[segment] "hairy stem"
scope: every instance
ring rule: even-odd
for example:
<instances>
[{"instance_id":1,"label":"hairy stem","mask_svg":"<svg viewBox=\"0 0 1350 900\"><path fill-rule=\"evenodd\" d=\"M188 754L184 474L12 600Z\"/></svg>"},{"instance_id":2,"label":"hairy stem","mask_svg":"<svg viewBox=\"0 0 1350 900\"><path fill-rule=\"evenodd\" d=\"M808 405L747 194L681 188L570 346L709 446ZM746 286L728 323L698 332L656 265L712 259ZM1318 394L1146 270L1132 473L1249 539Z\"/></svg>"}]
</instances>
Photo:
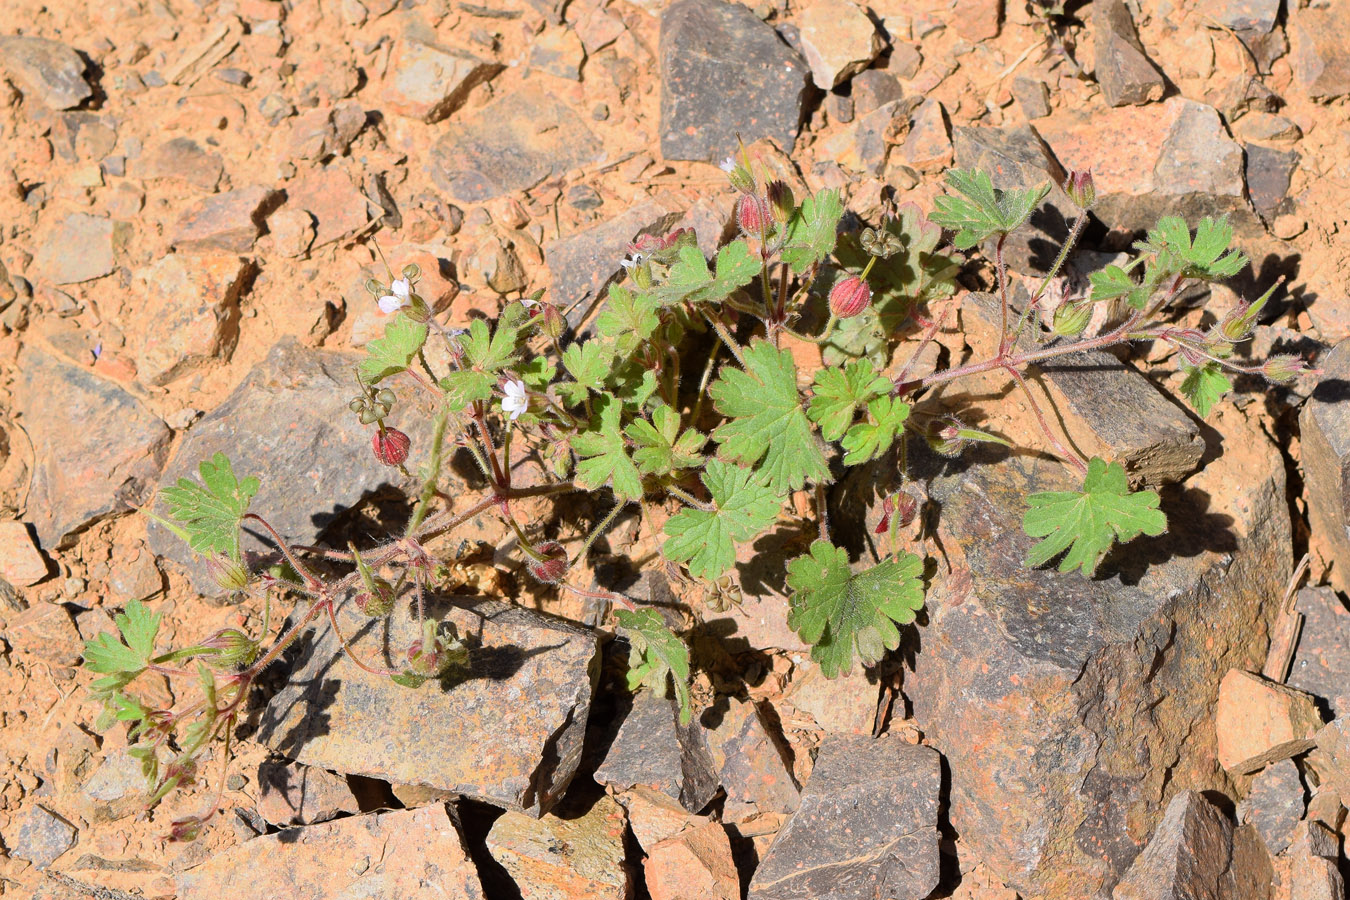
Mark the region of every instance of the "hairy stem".
<instances>
[{"instance_id":1,"label":"hairy stem","mask_svg":"<svg viewBox=\"0 0 1350 900\"><path fill-rule=\"evenodd\" d=\"M1051 443L1055 448L1059 456L1079 470L1080 474L1086 474L1088 467L1085 461L1064 444L1050 427L1038 403L1026 383L1020 371L1012 366L1006 366L1005 369L1023 391L1041 428Z\"/></svg>"}]
</instances>

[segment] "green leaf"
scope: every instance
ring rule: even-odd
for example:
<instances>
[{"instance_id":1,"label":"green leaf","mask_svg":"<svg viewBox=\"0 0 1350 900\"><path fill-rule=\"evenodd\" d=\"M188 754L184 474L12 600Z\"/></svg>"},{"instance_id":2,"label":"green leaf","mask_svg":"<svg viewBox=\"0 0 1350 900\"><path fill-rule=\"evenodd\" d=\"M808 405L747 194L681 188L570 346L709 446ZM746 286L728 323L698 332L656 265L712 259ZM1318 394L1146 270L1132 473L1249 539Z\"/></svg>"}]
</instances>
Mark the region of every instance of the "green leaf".
<instances>
[{"instance_id":1,"label":"green leaf","mask_svg":"<svg viewBox=\"0 0 1350 900\"><path fill-rule=\"evenodd\" d=\"M876 398L888 393L892 386L890 380L878 374L872 362L867 359L858 359L841 368L822 368L817 370L814 380L812 394L807 411L808 418L820 426L822 435L827 441L838 441L852 423L856 410Z\"/></svg>"},{"instance_id":2,"label":"green leaf","mask_svg":"<svg viewBox=\"0 0 1350 900\"><path fill-rule=\"evenodd\" d=\"M607 341L591 340L583 343L570 345L562 354L563 366L575 381L558 385L559 393L570 406L581 403L588 393L601 391L614 359L614 346Z\"/></svg>"},{"instance_id":3,"label":"green leaf","mask_svg":"<svg viewBox=\"0 0 1350 900\"><path fill-rule=\"evenodd\" d=\"M1029 509L1024 516L1023 528L1029 536L1045 538L1032 548L1025 563L1030 566L1039 566L1068 549L1058 568L1065 572L1079 567L1086 575L1093 576L1101 559L1117 540L1124 542L1143 534L1155 536L1166 531L1166 516L1158 509L1160 497L1153 491L1130 492L1125 471L1121 465L1094 458L1090 460L1082 491L1059 491L1039 492L1028 496Z\"/></svg>"},{"instance_id":4,"label":"green leaf","mask_svg":"<svg viewBox=\"0 0 1350 900\"><path fill-rule=\"evenodd\" d=\"M766 475L768 485L777 493L800 489L807 479L819 481L829 476L825 458L816 441L798 393L795 364L790 352L776 348L766 340L758 339L744 352L746 370L725 366L711 390L717 411L731 419L714 430L713 439L721 445L721 451L732 459L753 466Z\"/></svg>"},{"instance_id":5,"label":"green leaf","mask_svg":"<svg viewBox=\"0 0 1350 900\"><path fill-rule=\"evenodd\" d=\"M153 657L154 645L161 619L161 615L152 613L140 600L132 600L125 606L125 612L116 615L114 621L122 637L104 632L85 642L84 655L85 665L90 671L101 674L136 673L144 669ZM111 688L111 683L105 679L95 683Z\"/></svg>"},{"instance_id":6,"label":"green leaf","mask_svg":"<svg viewBox=\"0 0 1350 900\"><path fill-rule=\"evenodd\" d=\"M544 392L556 376L558 368L541 355L533 358L522 364L517 364L514 368L515 372L531 392Z\"/></svg>"},{"instance_id":7,"label":"green leaf","mask_svg":"<svg viewBox=\"0 0 1350 900\"><path fill-rule=\"evenodd\" d=\"M725 573L735 563L736 543L749 541L774 522L781 505L778 494L757 480L750 469L711 459L706 466L701 478L712 498L712 510L685 508L668 520L664 528L667 538L663 550L666 557L674 562L686 564L691 575L711 581Z\"/></svg>"},{"instance_id":8,"label":"green leaf","mask_svg":"<svg viewBox=\"0 0 1350 900\"><path fill-rule=\"evenodd\" d=\"M168 508L168 517L180 523L193 552L205 554L224 554L234 561L239 559L239 525L260 485L257 478L247 477L242 480L237 479L228 458L219 450L211 459L200 461L199 468L201 483L182 476L174 486L163 489L161 495Z\"/></svg>"},{"instance_id":9,"label":"green leaf","mask_svg":"<svg viewBox=\"0 0 1350 900\"><path fill-rule=\"evenodd\" d=\"M625 432L634 445L633 459L641 473L652 475L669 475L680 469L696 468L703 460L700 452L706 441L707 437L695 430L687 430L680 434L680 414L667 405L662 405L653 410L651 423L643 419L637 419L628 425Z\"/></svg>"},{"instance_id":10,"label":"green leaf","mask_svg":"<svg viewBox=\"0 0 1350 900\"><path fill-rule=\"evenodd\" d=\"M493 389L497 382L495 374L469 369L453 371L439 381L439 385L446 393L446 402L451 409L461 410L476 402L489 401L493 395Z\"/></svg>"},{"instance_id":11,"label":"green leaf","mask_svg":"<svg viewBox=\"0 0 1350 900\"><path fill-rule=\"evenodd\" d=\"M970 249L991 236L1008 234L1022 225L1050 191L1049 182L1031 190L1003 190L995 188L989 174L983 171L953 169L946 173L947 184L960 195L946 194L935 198L936 211L931 216L932 221L957 232L952 243L959 250Z\"/></svg>"},{"instance_id":12,"label":"green leaf","mask_svg":"<svg viewBox=\"0 0 1350 900\"><path fill-rule=\"evenodd\" d=\"M737 240L718 250L714 271L710 271L707 263L697 245L687 245L680 248L678 258L671 267L666 282L656 289L655 295L665 306L682 302L700 303L721 301L759 276L763 264L757 254L752 253L746 241Z\"/></svg>"},{"instance_id":13,"label":"green leaf","mask_svg":"<svg viewBox=\"0 0 1350 900\"><path fill-rule=\"evenodd\" d=\"M646 294L636 295L621 285L613 285L609 290L605 311L597 318L596 327L599 334L616 341L617 353L626 356L630 354L643 342L651 338L659 324L657 311L660 307L659 301L654 297Z\"/></svg>"},{"instance_id":14,"label":"green leaf","mask_svg":"<svg viewBox=\"0 0 1350 900\"><path fill-rule=\"evenodd\" d=\"M1135 245L1140 251L1158 254L1162 266L1188 277L1206 280L1215 280L1234 276L1246 265L1247 257L1239 250L1228 251L1232 238L1232 230L1226 215L1217 219L1206 217L1197 228L1193 239L1187 224L1180 217L1164 217L1148 232L1146 240Z\"/></svg>"},{"instance_id":15,"label":"green leaf","mask_svg":"<svg viewBox=\"0 0 1350 900\"><path fill-rule=\"evenodd\" d=\"M358 367L359 375L364 382L372 385L389 376L407 369L415 355L425 342L428 332L428 325L414 321L403 313L399 313L386 324L383 337L372 340L366 346L367 356L361 360Z\"/></svg>"},{"instance_id":16,"label":"green leaf","mask_svg":"<svg viewBox=\"0 0 1350 900\"><path fill-rule=\"evenodd\" d=\"M668 697L671 685L680 710L679 719L681 724L688 724L692 717L692 704L688 683L690 675L689 650L682 640L666 625L657 611L652 609L633 610L615 610L615 619L621 633L627 637L631 645L627 683L630 692L645 684L657 697Z\"/></svg>"},{"instance_id":17,"label":"green leaf","mask_svg":"<svg viewBox=\"0 0 1350 900\"><path fill-rule=\"evenodd\" d=\"M843 208L838 190L827 189L804 201L788 220L780 260L789 265L796 274L804 273L813 265L820 263L835 250L838 226L843 214Z\"/></svg>"},{"instance_id":18,"label":"green leaf","mask_svg":"<svg viewBox=\"0 0 1350 900\"><path fill-rule=\"evenodd\" d=\"M843 438L842 445L846 452L843 461L845 465L856 465L880 456L887 451L903 428L910 412L910 404L888 395L875 399L868 403L868 411L871 421L859 423L851 427Z\"/></svg>"},{"instance_id":19,"label":"green leaf","mask_svg":"<svg viewBox=\"0 0 1350 900\"><path fill-rule=\"evenodd\" d=\"M1214 405L1228 392L1232 389L1232 382L1224 372L1219 363L1211 360L1198 367L1182 365L1186 376L1181 386L1181 390L1191 404L1203 418L1207 418Z\"/></svg>"},{"instance_id":20,"label":"green leaf","mask_svg":"<svg viewBox=\"0 0 1350 900\"><path fill-rule=\"evenodd\" d=\"M587 430L575 435L571 444L579 459L576 468L576 482L583 487L594 490L610 482L617 497L626 500L640 500L643 493L639 472L627 453L620 421L623 407L622 402L611 394L603 393L597 399L594 405L597 412L589 424Z\"/></svg>"},{"instance_id":21,"label":"green leaf","mask_svg":"<svg viewBox=\"0 0 1350 900\"><path fill-rule=\"evenodd\" d=\"M495 329L490 332L487 325L482 319L475 319L471 323L467 334L461 337L461 345L464 351L464 367L491 373L498 372L514 362L520 337L520 328L513 320L519 317L506 314L519 304L513 304L499 317Z\"/></svg>"},{"instance_id":22,"label":"green leaf","mask_svg":"<svg viewBox=\"0 0 1350 900\"><path fill-rule=\"evenodd\" d=\"M901 637L896 624L910 624L923 604L922 559L910 553L887 561L854 575L846 551L822 539L813 542L809 554L788 563L787 585L792 589L788 625L812 646L811 655L830 679L851 669L855 653L865 665L878 662L886 649L896 649Z\"/></svg>"}]
</instances>

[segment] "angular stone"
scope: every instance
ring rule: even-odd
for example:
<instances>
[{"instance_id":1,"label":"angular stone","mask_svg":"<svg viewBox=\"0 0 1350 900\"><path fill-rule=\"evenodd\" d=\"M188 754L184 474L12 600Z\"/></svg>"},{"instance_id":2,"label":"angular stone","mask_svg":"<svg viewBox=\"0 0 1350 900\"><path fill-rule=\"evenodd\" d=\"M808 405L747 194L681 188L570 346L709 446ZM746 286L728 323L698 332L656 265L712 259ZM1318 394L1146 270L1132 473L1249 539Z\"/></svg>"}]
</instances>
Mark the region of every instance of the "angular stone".
<instances>
[{"instance_id":1,"label":"angular stone","mask_svg":"<svg viewBox=\"0 0 1350 900\"><path fill-rule=\"evenodd\" d=\"M1350 716L1344 714L1322 727L1315 736L1316 748L1308 755L1308 762L1316 773L1323 787L1328 787L1338 795L1342 805L1350 804Z\"/></svg>"},{"instance_id":2,"label":"angular stone","mask_svg":"<svg viewBox=\"0 0 1350 900\"><path fill-rule=\"evenodd\" d=\"M823 140L820 146L823 157L855 172L880 176L884 170L891 145L900 131L909 126L909 116L916 104L907 100L894 100L860 117L847 128Z\"/></svg>"},{"instance_id":3,"label":"angular stone","mask_svg":"<svg viewBox=\"0 0 1350 900\"><path fill-rule=\"evenodd\" d=\"M1095 54L1095 76L1101 87L1108 106L1139 105L1161 99L1165 88L1164 77L1145 54L1128 8L1123 0L1098 0L1092 7L1091 25L1093 31Z\"/></svg>"},{"instance_id":4,"label":"angular stone","mask_svg":"<svg viewBox=\"0 0 1350 900\"><path fill-rule=\"evenodd\" d=\"M145 409L137 399L123 389L30 344L19 354L17 392L23 425L33 443L36 462L26 508L41 545L49 550L58 548L80 530L98 520L144 502L160 472L170 435L163 422ZM61 403L51 403L52 397L61 397Z\"/></svg>"},{"instance_id":5,"label":"angular stone","mask_svg":"<svg viewBox=\"0 0 1350 900\"><path fill-rule=\"evenodd\" d=\"M660 201L648 199L641 202L613 218L546 244L545 255L551 276L548 300L562 309L571 308L574 326L580 322L592 305L604 292L608 284L622 272L621 262L627 255L626 245L643 234L662 235L678 220L679 212Z\"/></svg>"},{"instance_id":6,"label":"angular stone","mask_svg":"<svg viewBox=\"0 0 1350 900\"><path fill-rule=\"evenodd\" d=\"M814 661L805 661L795 667L792 679L783 697L794 708L811 716L824 731L831 733L872 735L877 711L878 685L861 666L834 679L826 678Z\"/></svg>"},{"instance_id":7,"label":"angular stone","mask_svg":"<svg viewBox=\"0 0 1350 900\"><path fill-rule=\"evenodd\" d=\"M268 218L268 227L273 246L278 253L287 258L301 257L308 252L316 237L315 220L314 216L306 210L283 208Z\"/></svg>"},{"instance_id":8,"label":"angular stone","mask_svg":"<svg viewBox=\"0 0 1350 900\"><path fill-rule=\"evenodd\" d=\"M367 199L345 171L335 165L296 179L287 186L286 208L308 211L317 222L312 246L316 248L355 236L367 227L370 212Z\"/></svg>"},{"instance_id":9,"label":"angular stone","mask_svg":"<svg viewBox=\"0 0 1350 900\"><path fill-rule=\"evenodd\" d=\"M359 813L359 804L349 787L345 778L320 768L286 763L282 761L268 760L258 767L256 780L258 801L256 810L268 824L283 827L294 825L310 825L330 820L343 813Z\"/></svg>"},{"instance_id":10,"label":"angular stone","mask_svg":"<svg viewBox=\"0 0 1350 900\"><path fill-rule=\"evenodd\" d=\"M448 124L430 152L431 178L457 202L477 203L532 186L549 177L555 177L604 159L603 146L571 109L553 97L538 91L508 93L491 103Z\"/></svg>"},{"instance_id":11,"label":"angular stone","mask_svg":"<svg viewBox=\"0 0 1350 900\"><path fill-rule=\"evenodd\" d=\"M707 713L703 720L712 727L709 742L713 763L726 794L723 821L736 822L761 814L788 814L799 807L799 791L786 760L783 748L768 727L756 703L727 698L727 707L719 719L709 722Z\"/></svg>"},{"instance_id":12,"label":"angular stone","mask_svg":"<svg viewBox=\"0 0 1350 900\"><path fill-rule=\"evenodd\" d=\"M1290 889L1290 900L1343 900L1346 896L1346 884L1337 867L1336 861L1330 859L1299 855L1293 861Z\"/></svg>"},{"instance_id":13,"label":"angular stone","mask_svg":"<svg viewBox=\"0 0 1350 900\"><path fill-rule=\"evenodd\" d=\"M718 161L736 151L738 133L747 145L764 137L773 140L783 151L790 152L800 128L809 69L804 60L746 6L721 0L679 0L662 13L660 35L660 148L665 159Z\"/></svg>"},{"instance_id":14,"label":"angular stone","mask_svg":"<svg viewBox=\"0 0 1350 900\"><path fill-rule=\"evenodd\" d=\"M40 245L34 258L34 268L56 284L72 284L100 278L113 272L130 235L130 228L127 224L84 213L72 213Z\"/></svg>"},{"instance_id":15,"label":"angular stone","mask_svg":"<svg viewBox=\"0 0 1350 900\"><path fill-rule=\"evenodd\" d=\"M1314 746L1314 735L1324 724L1310 695L1269 681L1240 669L1232 669L1224 677L1220 685L1215 715L1218 760L1224 768L1236 774L1252 773L1274 762L1300 754Z\"/></svg>"},{"instance_id":16,"label":"angular stone","mask_svg":"<svg viewBox=\"0 0 1350 900\"><path fill-rule=\"evenodd\" d=\"M1158 106L1145 109L1130 107L1111 108L1089 104L1073 108L1063 106L1047 119L1038 120L1036 128L1065 168L1092 171L1098 198L1092 213L1110 228L1126 231L1141 231L1154 226L1162 215L1177 215L1194 224L1204 217L1228 214L1237 232L1253 234L1262 227L1245 200L1242 147L1230 138L1218 114L1212 107L1180 97L1171 97Z\"/></svg>"},{"instance_id":17,"label":"angular stone","mask_svg":"<svg viewBox=\"0 0 1350 900\"><path fill-rule=\"evenodd\" d=\"M49 565L35 545L27 524L19 521L0 522L0 577L14 586L25 587L38 583L49 575Z\"/></svg>"},{"instance_id":18,"label":"angular stone","mask_svg":"<svg viewBox=\"0 0 1350 900\"><path fill-rule=\"evenodd\" d=\"M129 755L125 749L118 749L109 754L92 774L82 787L79 799L81 814L95 824L118 820L137 813L145 808L147 782L143 773L141 761Z\"/></svg>"},{"instance_id":19,"label":"angular stone","mask_svg":"<svg viewBox=\"0 0 1350 900\"><path fill-rule=\"evenodd\" d=\"M575 25L575 30L587 54L592 54L612 43L628 30L625 23L615 15L606 12L602 5L594 5L582 12Z\"/></svg>"},{"instance_id":20,"label":"angular stone","mask_svg":"<svg viewBox=\"0 0 1350 900\"><path fill-rule=\"evenodd\" d=\"M1054 406L1066 431L1082 453L1120 462L1134 481L1156 486L1181 481L1197 469L1206 446L1197 424L1133 367L1102 351L1083 351L1036 366L1040 376L1027 383ZM991 344L995 343L1002 318L998 299L990 294L979 293L968 296L963 308L979 317L981 325L990 330ZM1019 346L1030 350L1036 341L1027 333ZM1055 346L1052 340L1043 346Z\"/></svg>"},{"instance_id":21,"label":"angular stone","mask_svg":"<svg viewBox=\"0 0 1350 900\"><path fill-rule=\"evenodd\" d=\"M32 36L0 35L0 65L9 75L23 94L53 110L73 109L93 95L93 90L84 78L85 63L76 51L61 42Z\"/></svg>"},{"instance_id":22,"label":"angular stone","mask_svg":"<svg viewBox=\"0 0 1350 900\"><path fill-rule=\"evenodd\" d=\"M82 656L83 646L80 634L68 610L60 603L38 602L10 620L4 634L14 650L21 654L38 658L56 665L69 666L77 665Z\"/></svg>"},{"instance_id":23,"label":"angular stone","mask_svg":"<svg viewBox=\"0 0 1350 900\"><path fill-rule=\"evenodd\" d=\"M236 892L244 875L249 891L260 897L303 897L312 900L342 900L359 897L363 900L481 900L485 897L475 866L468 854L458 823L442 804L411 810L379 812L257 837L222 852L176 877L179 900L212 900Z\"/></svg>"},{"instance_id":24,"label":"angular stone","mask_svg":"<svg viewBox=\"0 0 1350 900\"><path fill-rule=\"evenodd\" d=\"M238 338L239 298L253 271L253 264L236 256L199 256L187 258L173 253L160 259L148 269L137 272L132 286L133 301L129 306L128 323L138 326L130 329L128 348L136 364L138 378L142 383L159 386L170 382L214 359L228 360Z\"/></svg>"},{"instance_id":25,"label":"angular stone","mask_svg":"<svg viewBox=\"0 0 1350 900\"><path fill-rule=\"evenodd\" d=\"M1232 666L1260 666L1270 621L1292 566L1284 468L1260 425L1233 412L1222 418L1226 451L1184 484L1161 491L1170 531L1158 538L1137 540L1108 554L1095 578L1023 564L1034 541L1020 527L1027 494L1038 491L1079 489L1081 482L1058 463L992 450L968 451L957 468L921 449L911 453L911 471L939 507L952 574L935 580L925 601L930 621L921 631L904 687L918 727L951 764L950 821L971 854L1020 894L1059 900L1092 896L1109 887L1133 861L1145 836L1160 818L1167 783L1215 790L1228 784L1214 766L1213 710L1220 677Z\"/></svg>"},{"instance_id":26,"label":"angular stone","mask_svg":"<svg viewBox=\"0 0 1350 900\"><path fill-rule=\"evenodd\" d=\"M849 0L821 0L806 7L797 18L802 50L816 86L823 90L830 90L869 66L884 46L882 37L864 11Z\"/></svg>"},{"instance_id":27,"label":"angular stone","mask_svg":"<svg viewBox=\"0 0 1350 900\"><path fill-rule=\"evenodd\" d=\"M915 110L911 120L909 132L899 150L899 154L906 164L922 172L934 172L949 165L953 157L953 145L947 114L941 102L934 98L927 98Z\"/></svg>"},{"instance_id":28,"label":"angular stone","mask_svg":"<svg viewBox=\"0 0 1350 900\"><path fill-rule=\"evenodd\" d=\"M1198 0L1192 8L1206 18L1214 20L1236 31L1256 30L1263 33L1271 31L1275 26L1281 5L1281 0Z\"/></svg>"},{"instance_id":29,"label":"angular stone","mask_svg":"<svg viewBox=\"0 0 1350 900\"><path fill-rule=\"evenodd\" d=\"M413 691L358 669L344 654L329 627L308 638L287 686L272 700L260 724L259 741L305 765L446 790L538 816L556 802L576 772L597 671L597 641L591 632L522 608L487 602L464 604L438 600L428 605L430 617L452 621L471 642L469 673ZM386 636L347 601L337 615L358 654L385 667L420 634L415 621L400 616L390 620L392 633Z\"/></svg>"},{"instance_id":30,"label":"angular stone","mask_svg":"<svg viewBox=\"0 0 1350 900\"><path fill-rule=\"evenodd\" d=\"M1246 156L1245 175L1253 206L1263 218L1270 220L1292 209L1292 202L1288 196L1291 181L1300 161L1300 154L1295 150L1280 150L1256 144L1246 144Z\"/></svg>"},{"instance_id":31,"label":"angular stone","mask_svg":"<svg viewBox=\"0 0 1350 900\"><path fill-rule=\"evenodd\" d=\"M1350 612L1331 588L1304 588L1299 592L1295 608L1305 618L1286 684L1324 700L1333 717L1350 714Z\"/></svg>"},{"instance_id":32,"label":"angular stone","mask_svg":"<svg viewBox=\"0 0 1350 900\"><path fill-rule=\"evenodd\" d=\"M651 847L643 864L646 884L652 900L740 900L740 881L725 828L719 822L708 822L697 827L688 829Z\"/></svg>"},{"instance_id":33,"label":"angular stone","mask_svg":"<svg viewBox=\"0 0 1350 900\"><path fill-rule=\"evenodd\" d=\"M895 734L876 739L866 736L830 736L820 747L812 774L802 793L800 807L777 836L750 883L750 900L868 900L878 897L912 900L927 897L939 881L938 814L941 779L940 755L929 747L908 744Z\"/></svg>"},{"instance_id":34,"label":"angular stone","mask_svg":"<svg viewBox=\"0 0 1350 900\"><path fill-rule=\"evenodd\" d=\"M1238 821L1254 826L1271 856L1283 853L1293 840L1295 827L1302 818L1305 810L1305 789L1297 766L1288 758L1271 764L1255 775L1247 796L1238 807Z\"/></svg>"},{"instance_id":35,"label":"angular stone","mask_svg":"<svg viewBox=\"0 0 1350 900\"><path fill-rule=\"evenodd\" d=\"M17 834L10 837L6 842L10 847L12 856L32 862L38 869L46 869L76 843L78 829L58 815L39 805L35 805L20 819Z\"/></svg>"},{"instance_id":36,"label":"angular stone","mask_svg":"<svg viewBox=\"0 0 1350 900\"><path fill-rule=\"evenodd\" d=\"M1029 119L1038 119L1049 115L1051 111L1049 100L1049 89L1044 81L1024 76L1018 76L1013 79L1012 90L1013 96L1020 106L1025 116Z\"/></svg>"},{"instance_id":37,"label":"angular stone","mask_svg":"<svg viewBox=\"0 0 1350 900\"><path fill-rule=\"evenodd\" d=\"M1233 849L1233 825L1212 803L1196 791L1183 791L1173 798L1149 842L1111 893L1113 900L1168 900L1185 897L1221 897Z\"/></svg>"},{"instance_id":38,"label":"angular stone","mask_svg":"<svg viewBox=\"0 0 1350 900\"><path fill-rule=\"evenodd\" d=\"M595 781L621 792L637 786L649 787L677 800L690 812L700 812L716 793L719 786L703 728L696 719L685 725L678 724L678 712L670 698L657 697L649 691L641 691L635 697L601 765L594 774Z\"/></svg>"},{"instance_id":39,"label":"angular stone","mask_svg":"<svg viewBox=\"0 0 1350 900\"><path fill-rule=\"evenodd\" d=\"M601 795L585 809L567 809L565 818L550 814L537 819L509 811L495 821L487 837L487 850L513 879L523 900L564 900L583 897L599 900L628 900L631 888L629 871L624 862L625 813L609 795ZM581 805L572 800L567 806Z\"/></svg>"},{"instance_id":40,"label":"angular stone","mask_svg":"<svg viewBox=\"0 0 1350 900\"><path fill-rule=\"evenodd\" d=\"M1318 361L1322 373L1317 387L1300 416L1302 440L1302 458L1314 550L1329 563L1332 586L1344 593L1350 593L1350 338L1346 338Z\"/></svg>"},{"instance_id":41,"label":"angular stone","mask_svg":"<svg viewBox=\"0 0 1350 900\"><path fill-rule=\"evenodd\" d=\"M1270 855L1255 828L1251 824L1234 829L1231 858L1225 886L1227 892L1220 895L1233 900L1270 900L1274 873Z\"/></svg>"},{"instance_id":42,"label":"angular stone","mask_svg":"<svg viewBox=\"0 0 1350 900\"><path fill-rule=\"evenodd\" d=\"M903 90L898 79L890 72L878 69L869 69L854 76L851 85L855 115L863 116L893 101L901 99Z\"/></svg>"},{"instance_id":43,"label":"angular stone","mask_svg":"<svg viewBox=\"0 0 1350 900\"><path fill-rule=\"evenodd\" d=\"M964 39L973 43L990 40L998 36L1003 18L1004 8L1004 0L953 0L950 26Z\"/></svg>"},{"instance_id":44,"label":"angular stone","mask_svg":"<svg viewBox=\"0 0 1350 900\"><path fill-rule=\"evenodd\" d=\"M181 251L204 252L250 253L262 227L261 210L276 194L272 189L256 185L205 197L186 207L176 223L171 241L174 248Z\"/></svg>"},{"instance_id":45,"label":"angular stone","mask_svg":"<svg viewBox=\"0 0 1350 900\"><path fill-rule=\"evenodd\" d=\"M461 107L473 89L495 77L504 67L500 64L430 42L408 38L397 42L390 63L390 73L383 92L384 105L393 112L429 123L445 119Z\"/></svg>"},{"instance_id":46,"label":"angular stone","mask_svg":"<svg viewBox=\"0 0 1350 900\"><path fill-rule=\"evenodd\" d=\"M1343 37L1350 29L1350 7L1339 3L1315 8L1290 9L1288 28L1292 52L1291 61L1296 86L1312 99L1329 100L1350 93L1350 55L1345 54Z\"/></svg>"},{"instance_id":47,"label":"angular stone","mask_svg":"<svg viewBox=\"0 0 1350 900\"><path fill-rule=\"evenodd\" d=\"M656 845L690 828L697 827L711 820L704 816L691 814L676 801L665 794L652 788L639 786L615 794L615 798L626 810L630 829L644 851L649 851Z\"/></svg>"},{"instance_id":48,"label":"angular stone","mask_svg":"<svg viewBox=\"0 0 1350 900\"><path fill-rule=\"evenodd\" d=\"M184 181L203 191L210 192L215 190L223 173L223 161L220 155L208 152L190 138L178 136L160 145L137 161L132 171L133 176L148 180L175 179Z\"/></svg>"},{"instance_id":49,"label":"angular stone","mask_svg":"<svg viewBox=\"0 0 1350 900\"><path fill-rule=\"evenodd\" d=\"M559 27L547 30L536 38L530 52L529 65L556 77L577 81L581 80L581 67L586 56L580 38L571 28Z\"/></svg>"}]
</instances>

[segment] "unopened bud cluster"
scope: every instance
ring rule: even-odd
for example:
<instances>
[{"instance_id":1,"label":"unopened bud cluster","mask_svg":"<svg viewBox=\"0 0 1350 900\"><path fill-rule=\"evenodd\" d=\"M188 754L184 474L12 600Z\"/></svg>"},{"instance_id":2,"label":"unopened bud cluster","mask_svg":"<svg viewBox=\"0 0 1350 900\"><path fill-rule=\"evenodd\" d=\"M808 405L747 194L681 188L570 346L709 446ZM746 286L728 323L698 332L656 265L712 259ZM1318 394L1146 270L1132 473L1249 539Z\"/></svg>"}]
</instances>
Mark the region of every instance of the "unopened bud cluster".
<instances>
[{"instance_id":1,"label":"unopened bud cluster","mask_svg":"<svg viewBox=\"0 0 1350 900\"><path fill-rule=\"evenodd\" d=\"M373 394L365 393L351 400L348 405L350 410L358 415L358 419L362 425L369 425L389 416L397 398L393 391L387 388L383 388Z\"/></svg>"}]
</instances>

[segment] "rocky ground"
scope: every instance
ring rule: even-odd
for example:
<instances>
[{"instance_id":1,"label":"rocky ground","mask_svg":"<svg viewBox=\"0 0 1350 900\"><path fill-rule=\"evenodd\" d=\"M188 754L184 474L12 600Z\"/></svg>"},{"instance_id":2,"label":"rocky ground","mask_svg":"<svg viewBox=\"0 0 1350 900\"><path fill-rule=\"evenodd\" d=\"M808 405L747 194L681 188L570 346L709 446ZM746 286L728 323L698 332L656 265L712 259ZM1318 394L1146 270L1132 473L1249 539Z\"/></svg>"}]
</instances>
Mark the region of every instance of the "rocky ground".
<instances>
[{"instance_id":1,"label":"rocky ground","mask_svg":"<svg viewBox=\"0 0 1350 900\"><path fill-rule=\"evenodd\" d=\"M790 898L1342 898L1350 772L1350 140L1350 5L1329 0L1091 0L1055 14L1020 0L230 0L7 1L0 39L0 656L0 894L52 898L215 898L240 889L255 897ZM215 775L143 817L138 769L119 730L97 735L80 649L130 599L147 599L180 642L260 617L259 604L223 605L205 571L175 539L128 511L219 448L265 483L255 505L296 542L375 533L397 510L365 431L347 411L352 354L383 327L363 283L388 260L421 264L424 293L453 325L541 287L580 315L602 293L635 235L691 225L708 251L724 236L734 196L718 166L738 137L802 193L836 186L859 219L874 222L892 196L929 207L945 166L983 166L1007 187L1093 170L1099 198L1071 288L1161 215L1229 215L1253 266L1230 284L1191 298L1179 321L1198 325L1281 281L1252 353L1301 351L1324 371L1286 391L1248 382L1205 423L1181 407L1157 351L1046 370L1039 379L1074 438L1162 488L1173 532L1120 553L1098 581L1021 567L1020 497L1041 478L1034 455L949 467L914 461L940 514L932 547L940 563L923 623L889 664L829 683L788 629L773 578L743 570L744 604L720 614L688 590L649 573L629 592L695 613L696 722L679 727L667 702L615 689L612 645L587 606L528 584L491 521L477 522L455 576L460 592L509 601L478 623L493 675L440 695L372 683L322 638L287 663L294 674L244 727L219 815L196 843L168 843L168 822L198 809L220 784ZM1066 229L1054 192L1011 261L1018 276L1035 276ZM994 326L978 295L966 292L938 344L947 359L983 345ZM1030 435L1027 410L997 399L992 381L943 400L982 411L996 432ZM649 537L618 529L592 574L611 585L652 547ZM965 289L987 287L989 268L976 255L961 277ZM1307 588L1285 591L1304 551L1312 556Z\"/></svg>"}]
</instances>

